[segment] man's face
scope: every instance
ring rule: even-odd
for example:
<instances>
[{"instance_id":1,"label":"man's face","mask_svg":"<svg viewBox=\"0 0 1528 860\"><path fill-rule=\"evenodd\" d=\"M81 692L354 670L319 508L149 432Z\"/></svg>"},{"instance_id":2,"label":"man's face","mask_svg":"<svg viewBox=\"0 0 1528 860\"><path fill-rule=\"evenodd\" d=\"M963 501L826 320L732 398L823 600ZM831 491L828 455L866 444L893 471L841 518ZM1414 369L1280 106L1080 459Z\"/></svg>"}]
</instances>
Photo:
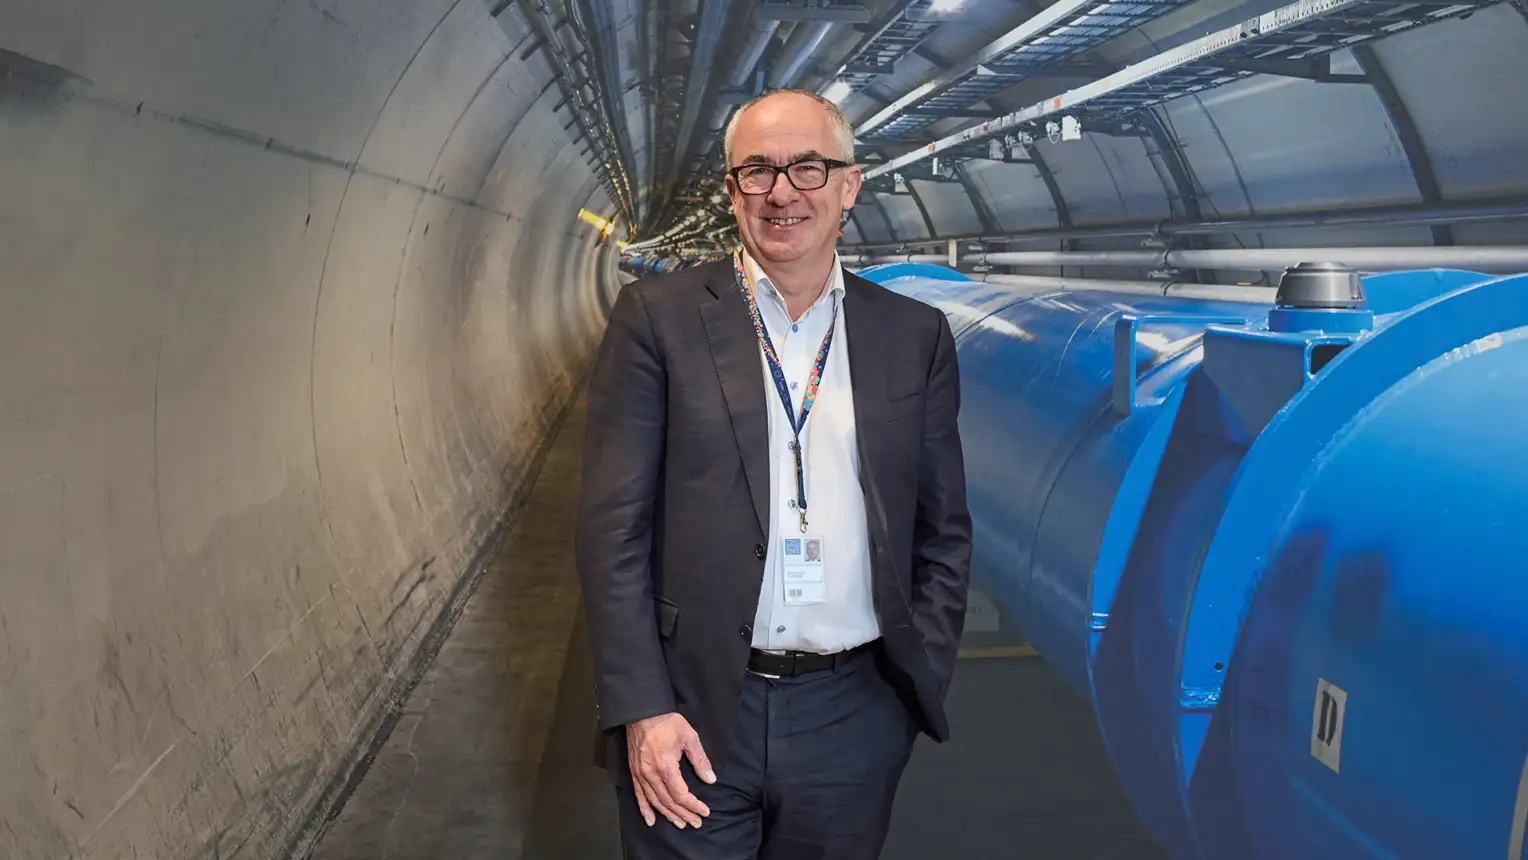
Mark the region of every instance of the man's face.
<instances>
[{"instance_id":1,"label":"man's face","mask_svg":"<svg viewBox=\"0 0 1528 860\"><path fill-rule=\"evenodd\" d=\"M826 186L815 190L799 191L784 173L777 176L772 190L764 194L743 194L730 174L727 183L739 229L747 246L765 261L787 263L835 246L843 211L852 207L861 183L860 167L830 169ZM814 156L846 161L836 142L826 107L805 96L787 93L761 101L741 116L735 132L729 169L754 162L782 167L805 157Z\"/></svg>"}]
</instances>

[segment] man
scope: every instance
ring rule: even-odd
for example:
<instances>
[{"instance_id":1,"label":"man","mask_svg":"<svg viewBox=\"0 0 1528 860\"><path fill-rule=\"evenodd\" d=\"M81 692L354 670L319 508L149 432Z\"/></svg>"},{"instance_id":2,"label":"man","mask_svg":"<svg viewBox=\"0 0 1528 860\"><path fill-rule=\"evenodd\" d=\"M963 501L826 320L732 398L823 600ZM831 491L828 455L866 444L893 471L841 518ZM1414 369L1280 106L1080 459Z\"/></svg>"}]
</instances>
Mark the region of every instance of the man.
<instances>
[{"instance_id":1,"label":"man","mask_svg":"<svg viewBox=\"0 0 1528 860\"><path fill-rule=\"evenodd\" d=\"M742 107L726 130L727 183L744 250L725 260L628 285L617 298L591 381L578 537L578 564L593 646L603 758L616 784L627 858L844 860L879 856L895 791L919 730L942 742L949 735L943 705L963 627L971 536L957 423L959 391L954 341L943 313L845 272L834 248L844 214L853 204L862 179L852 153L852 129L833 105L808 92L776 91Z\"/></svg>"}]
</instances>

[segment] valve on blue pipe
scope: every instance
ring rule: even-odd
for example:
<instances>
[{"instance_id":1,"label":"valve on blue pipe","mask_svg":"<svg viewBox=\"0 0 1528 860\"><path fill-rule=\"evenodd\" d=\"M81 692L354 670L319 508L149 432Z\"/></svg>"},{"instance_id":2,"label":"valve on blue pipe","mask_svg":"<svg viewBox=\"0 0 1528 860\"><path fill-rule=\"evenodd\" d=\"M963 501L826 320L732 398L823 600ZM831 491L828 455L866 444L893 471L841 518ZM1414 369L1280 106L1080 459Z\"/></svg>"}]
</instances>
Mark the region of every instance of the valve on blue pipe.
<instances>
[{"instance_id":1,"label":"valve on blue pipe","mask_svg":"<svg viewBox=\"0 0 1528 860\"><path fill-rule=\"evenodd\" d=\"M939 267L903 264L867 269L860 274L945 310L957 338L963 391L962 428L975 537L973 575L1058 673L1091 702L1114 766L1138 811L1171 856L1185 860L1285 860L1289 858L1523 858L1528 779L1528 533L1522 513L1528 487L1528 279L1435 269L1364 276L1324 262L1288 270L1272 305L1091 291L1049 291L980 283Z\"/></svg>"}]
</instances>

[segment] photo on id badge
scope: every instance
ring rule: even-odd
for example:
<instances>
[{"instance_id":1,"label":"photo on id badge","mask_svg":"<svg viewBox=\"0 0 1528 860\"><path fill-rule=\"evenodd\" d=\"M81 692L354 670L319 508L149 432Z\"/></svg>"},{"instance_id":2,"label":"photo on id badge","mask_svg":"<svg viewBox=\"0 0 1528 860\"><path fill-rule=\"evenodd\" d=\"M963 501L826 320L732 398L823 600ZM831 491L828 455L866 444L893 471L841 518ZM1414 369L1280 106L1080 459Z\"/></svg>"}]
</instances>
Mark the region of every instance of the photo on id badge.
<instances>
[{"instance_id":1,"label":"photo on id badge","mask_svg":"<svg viewBox=\"0 0 1528 860\"><path fill-rule=\"evenodd\" d=\"M783 539L784 583L787 606L820 603L825 600L824 543L820 536L809 536L787 538Z\"/></svg>"}]
</instances>

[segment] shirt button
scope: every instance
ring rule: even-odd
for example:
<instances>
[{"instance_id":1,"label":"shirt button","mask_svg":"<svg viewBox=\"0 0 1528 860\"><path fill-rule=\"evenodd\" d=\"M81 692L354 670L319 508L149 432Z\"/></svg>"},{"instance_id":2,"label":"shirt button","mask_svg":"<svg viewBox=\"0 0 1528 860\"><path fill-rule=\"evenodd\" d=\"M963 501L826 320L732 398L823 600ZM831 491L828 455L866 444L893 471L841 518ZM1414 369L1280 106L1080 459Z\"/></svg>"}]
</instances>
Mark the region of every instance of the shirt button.
<instances>
[{"instance_id":1,"label":"shirt button","mask_svg":"<svg viewBox=\"0 0 1528 860\"><path fill-rule=\"evenodd\" d=\"M766 552L765 547L761 544L754 546L754 552L757 558L762 559L766 558Z\"/></svg>"},{"instance_id":2,"label":"shirt button","mask_svg":"<svg viewBox=\"0 0 1528 860\"><path fill-rule=\"evenodd\" d=\"M797 324L793 324L791 328L792 332L796 332L799 331L799 325Z\"/></svg>"},{"instance_id":3,"label":"shirt button","mask_svg":"<svg viewBox=\"0 0 1528 860\"><path fill-rule=\"evenodd\" d=\"M776 632L779 633L783 633L786 631L786 627L782 625L782 626L777 627Z\"/></svg>"},{"instance_id":4,"label":"shirt button","mask_svg":"<svg viewBox=\"0 0 1528 860\"><path fill-rule=\"evenodd\" d=\"M742 638L751 638L752 633L751 626L744 624L739 629L739 633Z\"/></svg>"}]
</instances>

